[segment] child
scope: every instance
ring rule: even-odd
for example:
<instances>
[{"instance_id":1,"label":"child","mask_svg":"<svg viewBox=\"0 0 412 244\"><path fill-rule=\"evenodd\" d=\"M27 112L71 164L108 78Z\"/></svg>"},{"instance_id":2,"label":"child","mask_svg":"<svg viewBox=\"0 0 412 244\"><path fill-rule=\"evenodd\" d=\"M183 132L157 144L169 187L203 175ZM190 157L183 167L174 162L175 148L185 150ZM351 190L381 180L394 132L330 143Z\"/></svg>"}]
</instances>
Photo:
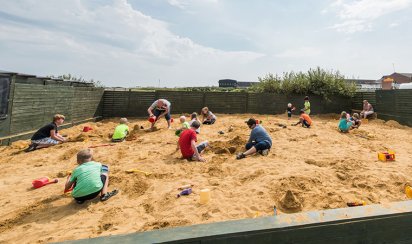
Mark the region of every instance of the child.
<instances>
[{"instance_id":1,"label":"child","mask_svg":"<svg viewBox=\"0 0 412 244\"><path fill-rule=\"evenodd\" d=\"M180 148L182 155L182 157L186 159L199 161L203 162L206 160L200 156L200 155L205 148L209 146L208 142L206 141L196 146L197 137L196 134L195 130L200 127L200 122L198 121L194 121L189 129L182 132L178 141L177 150Z\"/></svg>"},{"instance_id":2,"label":"child","mask_svg":"<svg viewBox=\"0 0 412 244\"><path fill-rule=\"evenodd\" d=\"M37 149L44 148L62 143L66 141L64 137L60 135L58 131L58 127L64 123L65 117L65 116L60 114L56 114L53 118L53 122L44 126L41 128L35 133L34 134L31 139L31 144L26 150L25 148L25 152L28 152L33 151Z\"/></svg>"},{"instance_id":3,"label":"child","mask_svg":"<svg viewBox=\"0 0 412 244\"><path fill-rule=\"evenodd\" d=\"M302 127L310 128L310 127L312 123L312 121L309 115L304 113L306 112L302 109L300 112L300 115L299 122L295 123L297 124L292 124L292 126L295 126L299 124L302 124Z\"/></svg>"},{"instance_id":4,"label":"child","mask_svg":"<svg viewBox=\"0 0 412 244\"><path fill-rule=\"evenodd\" d=\"M241 159L245 158L246 156L254 154L258 152L264 156L268 155L270 149L272 145L272 140L270 136L267 132L262 126L257 124L255 119L251 118L247 121L246 122L250 130L251 128L251 133L248 141L245 147L246 151L242 153L237 154L236 159L240 160Z\"/></svg>"},{"instance_id":5,"label":"child","mask_svg":"<svg viewBox=\"0 0 412 244\"><path fill-rule=\"evenodd\" d=\"M207 108L209 107L204 107L203 109L202 107L201 114L203 115L202 118L202 123L205 124L214 124L216 120L216 116Z\"/></svg>"},{"instance_id":6,"label":"child","mask_svg":"<svg viewBox=\"0 0 412 244\"><path fill-rule=\"evenodd\" d=\"M296 108L291 106L293 105L290 103L288 103L287 112L288 116L288 120L290 120L292 115L292 111L296 110L294 109Z\"/></svg>"},{"instance_id":7,"label":"child","mask_svg":"<svg viewBox=\"0 0 412 244\"><path fill-rule=\"evenodd\" d=\"M69 191L73 187L72 195L78 204L82 204L87 200L92 200L100 194L100 200L105 201L118 193L118 190L116 189L111 192L107 192L108 184L109 180L108 173L108 166L102 164L97 162L92 161L93 159L92 151L89 149L84 149L79 151L77 155L77 162L79 165L73 171L72 175L68 177L68 180L65 185L65 191Z\"/></svg>"},{"instance_id":8,"label":"child","mask_svg":"<svg viewBox=\"0 0 412 244\"><path fill-rule=\"evenodd\" d=\"M303 109L306 114L309 115L310 115L311 111L310 106L309 98L307 95L304 99L304 109Z\"/></svg>"},{"instance_id":9,"label":"child","mask_svg":"<svg viewBox=\"0 0 412 244\"><path fill-rule=\"evenodd\" d=\"M129 128L127 125L128 121L127 118L121 118L120 120L120 124L116 127L112 137L112 142L122 142L126 138L129 133Z\"/></svg>"},{"instance_id":10,"label":"child","mask_svg":"<svg viewBox=\"0 0 412 244\"><path fill-rule=\"evenodd\" d=\"M181 116L180 118L180 122L182 125L180 129L179 127L178 131L177 129L175 133L179 138L181 133L181 132L185 130L190 128L190 125L187 121L186 123L186 118L185 116Z\"/></svg>"},{"instance_id":11,"label":"child","mask_svg":"<svg viewBox=\"0 0 412 244\"><path fill-rule=\"evenodd\" d=\"M359 128L361 124L361 122L360 117L358 113L354 113L351 119L353 122L352 127L351 125L351 129Z\"/></svg>"},{"instance_id":12,"label":"child","mask_svg":"<svg viewBox=\"0 0 412 244\"><path fill-rule=\"evenodd\" d=\"M342 132L349 132L350 129L352 125L352 122L349 122L347 118L347 114L344 110L341 114L340 120L338 126L339 130Z\"/></svg>"},{"instance_id":13,"label":"child","mask_svg":"<svg viewBox=\"0 0 412 244\"><path fill-rule=\"evenodd\" d=\"M191 115L191 121L189 123L190 127L194 121L199 121L197 117L197 113L195 112L194 111ZM196 128L196 133L199 134L200 132L200 126L197 130Z\"/></svg>"}]
</instances>

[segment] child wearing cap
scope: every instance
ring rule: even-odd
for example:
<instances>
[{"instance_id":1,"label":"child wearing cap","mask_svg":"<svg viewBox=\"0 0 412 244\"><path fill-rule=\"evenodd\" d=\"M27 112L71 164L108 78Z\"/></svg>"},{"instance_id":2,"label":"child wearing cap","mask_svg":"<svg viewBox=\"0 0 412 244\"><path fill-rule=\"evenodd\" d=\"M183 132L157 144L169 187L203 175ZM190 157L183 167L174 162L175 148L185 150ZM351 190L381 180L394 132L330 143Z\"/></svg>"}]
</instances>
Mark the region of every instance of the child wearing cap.
<instances>
[{"instance_id":1,"label":"child wearing cap","mask_svg":"<svg viewBox=\"0 0 412 244\"><path fill-rule=\"evenodd\" d=\"M245 147L246 151L237 155L235 159L242 159L249 155L255 154L257 152L265 156L269 153L269 151L272 145L272 140L270 136L266 130L262 127L262 125L257 124L255 119L251 118L246 122L248 126L251 130L252 130L248 141Z\"/></svg>"},{"instance_id":2,"label":"child wearing cap","mask_svg":"<svg viewBox=\"0 0 412 244\"><path fill-rule=\"evenodd\" d=\"M120 120L120 124L116 127L112 137L112 141L115 142L122 142L126 138L129 133L129 128L127 125L128 121L127 118L121 118Z\"/></svg>"},{"instance_id":3,"label":"child wearing cap","mask_svg":"<svg viewBox=\"0 0 412 244\"><path fill-rule=\"evenodd\" d=\"M300 116L299 120L296 124L292 124L292 126L295 126L299 124L302 124L302 127L309 128L310 128L310 127L312 123L312 121L309 115L305 113L306 112L302 109L300 112Z\"/></svg>"},{"instance_id":4,"label":"child wearing cap","mask_svg":"<svg viewBox=\"0 0 412 244\"><path fill-rule=\"evenodd\" d=\"M108 172L108 166L102 164L97 162L93 161L93 155L91 149L84 149L79 151L77 155L77 163L80 165L76 167L71 175L69 175L68 179L65 185L65 192L70 191L71 188L73 188L72 195L78 204L82 204L87 200L91 200L100 195L100 200L105 201L118 193L118 190L114 190L111 192L107 192L109 179Z\"/></svg>"},{"instance_id":5,"label":"child wearing cap","mask_svg":"<svg viewBox=\"0 0 412 244\"><path fill-rule=\"evenodd\" d=\"M292 111L296 110L295 109L295 107L293 107L291 103L288 103L287 109L288 119L289 120L290 120L292 115Z\"/></svg>"},{"instance_id":6,"label":"child wearing cap","mask_svg":"<svg viewBox=\"0 0 412 244\"><path fill-rule=\"evenodd\" d=\"M62 143L66 141L64 137L60 135L58 131L58 127L63 124L64 120L65 120L65 116L60 114L56 114L53 118L53 122L44 126L41 128L35 133L34 134L31 139L31 145L24 151L29 152L37 149L44 148Z\"/></svg>"}]
</instances>

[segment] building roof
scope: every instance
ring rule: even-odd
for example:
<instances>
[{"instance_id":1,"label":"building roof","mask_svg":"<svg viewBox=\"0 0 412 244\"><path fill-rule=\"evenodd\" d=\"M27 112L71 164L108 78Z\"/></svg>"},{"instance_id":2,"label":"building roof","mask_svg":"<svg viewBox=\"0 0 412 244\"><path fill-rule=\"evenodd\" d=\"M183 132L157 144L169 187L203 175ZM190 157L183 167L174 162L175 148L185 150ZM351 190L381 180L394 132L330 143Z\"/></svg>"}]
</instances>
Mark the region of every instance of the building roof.
<instances>
[{"instance_id":1,"label":"building roof","mask_svg":"<svg viewBox=\"0 0 412 244\"><path fill-rule=\"evenodd\" d=\"M378 84L382 82L379 80L362 79L345 79L345 81L351 82L355 82L357 84Z\"/></svg>"},{"instance_id":2,"label":"building roof","mask_svg":"<svg viewBox=\"0 0 412 244\"><path fill-rule=\"evenodd\" d=\"M412 73L397 73L407 77L412 78Z\"/></svg>"}]
</instances>

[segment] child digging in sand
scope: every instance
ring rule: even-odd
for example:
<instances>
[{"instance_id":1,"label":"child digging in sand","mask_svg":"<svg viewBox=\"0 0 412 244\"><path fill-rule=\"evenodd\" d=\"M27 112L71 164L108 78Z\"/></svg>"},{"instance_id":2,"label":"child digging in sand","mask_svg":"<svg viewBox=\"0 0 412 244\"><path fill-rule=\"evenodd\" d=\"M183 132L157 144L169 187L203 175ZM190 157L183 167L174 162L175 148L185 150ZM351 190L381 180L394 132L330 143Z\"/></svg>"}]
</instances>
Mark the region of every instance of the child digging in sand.
<instances>
[{"instance_id":1,"label":"child digging in sand","mask_svg":"<svg viewBox=\"0 0 412 244\"><path fill-rule=\"evenodd\" d=\"M66 183L65 188L65 192L70 190L73 187L72 195L78 204L82 204L87 200L92 200L100 194L100 200L105 201L118 193L118 190L116 189L111 192L107 192L109 180L108 171L108 166L93 161L93 155L91 149L84 149L79 151L77 155L77 162L79 165L74 169L72 174Z\"/></svg>"},{"instance_id":2,"label":"child digging in sand","mask_svg":"<svg viewBox=\"0 0 412 244\"><path fill-rule=\"evenodd\" d=\"M209 146L208 142L206 141L203 142L196 146L197 136L195 130L200 127L200 122L198 121L194 121L191 126L190 129L185 130L182 132L178 141L177 150L180 148L182 155L183 158L190 160L205 162L204 161L206 160L200 156L200 155L205 148Z\"/></svg>"},{"instance_id":3,"label":"child digging in sand","mask_svg":"<svg viewBox=\"0 0 412 244\"><path fill-rule=\"evenodd\" d=\"M197 113L195 112L194 111L191 115L191 121L189 123L190 127L194 121L199 121L197 117ZM200 132L200 126L197 130L196 128L196 133L199 134Z\"/></svg>"},{"instance_id":4,"label":"child digging in sand","mask_svg":"<svg viewBox=\"0 0 412 244\"><path fill-rule=\"evenodd\" d=\"M120 124L116 127L112 137L112 141L115 142L120 142L124 141L127 136L129 133L129 128L127 125L128 121L127 118L121 118L120 120Z\"/></svg>"},{"instance_id":5,"label":"child digging in sand","mask_svg":"<svg viewBox=\"0 0 412 244\"><path fill-rule=\"evenodd\" d=\"M302 124L302 127L310 128L311 124L312 126L312 121L309 115L305 113L306 112L302 109L300 112L300 116L299 120L296 124L292 124L292 126L295 126L299 124Z\"/></svg>"},{"instance_id":6,"label":"child digging in sand","mask_svg":"<svg viewBox=\"0 0 412 244\"><path fill-rule=\"evenodd\" d=\"M175 132L176 136L180 137L180 134L185 130L190 128L190 125L187 121L186 123L186 118L185 116L181 116L180 118L181 128L180 128Z\"/></svg>"},{"instance_id":7,"label":"child digging in sand","mask_svg":"<svg viewBox=\"0 0 412 244\"><path fill-rule=\"evenodd\" d=\"M348 116L346 112L344 110L341 114L340 120L338 126L339 130L346 133L350 130L353 123L348 120Z\"/></svg>"}]
</instances>

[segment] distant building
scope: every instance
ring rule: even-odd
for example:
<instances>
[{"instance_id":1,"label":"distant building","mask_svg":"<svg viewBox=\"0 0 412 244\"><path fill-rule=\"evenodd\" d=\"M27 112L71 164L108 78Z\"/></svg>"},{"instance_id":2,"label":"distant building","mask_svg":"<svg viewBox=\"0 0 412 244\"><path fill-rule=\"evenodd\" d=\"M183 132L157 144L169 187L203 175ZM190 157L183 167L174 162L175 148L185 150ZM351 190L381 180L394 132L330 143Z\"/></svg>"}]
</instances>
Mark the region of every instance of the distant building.
<instances>
[{"instance_id":1,"label":"distant building","mask_svg":"<svg viewBox=\"0 0 412 244\"><path fill-rule=\"evenodd\" d=\"M219 80L219 87L235 87L237 86L237 82L236 80L228 79L221 79L223 80Z\"/></svg>"},{"instance_id":2,"label":"distant building","mask_svg":"<svg viewBox=\"0 0 412 244\"><path fill-rule=\"evenodd\" d=\"M247 88L253 85L254 84L259 83L257 82L240 81L229 79L221 79L223 80L219 80L219 87L224 87L241 88Z\"/></svg>"},{"instance_id":3,"label":"distant building","mask_svg":"<svg viewBox=\"0 0 412 244\"><path fill-rule=\"evenodd\" d=\"M356 84L357 90L362 91L372 91L383 88L380 80L376 80L358 79L344 79L348 82L353 82Z\"/></svg>"},{"instance_id":4,"label":"distant building","mask_svg":"<svg viewBox=\"0 0 412 244\"><path fill-rule=\"evenodd\" d=\"M384 76L380 79L378 80L380 81L382 85L382 89L386 90L397 89L398 89L400 84L412 82L412 73L395 73L397 72L393 73L394 74Z\"/></svg>"}]
</instances>

